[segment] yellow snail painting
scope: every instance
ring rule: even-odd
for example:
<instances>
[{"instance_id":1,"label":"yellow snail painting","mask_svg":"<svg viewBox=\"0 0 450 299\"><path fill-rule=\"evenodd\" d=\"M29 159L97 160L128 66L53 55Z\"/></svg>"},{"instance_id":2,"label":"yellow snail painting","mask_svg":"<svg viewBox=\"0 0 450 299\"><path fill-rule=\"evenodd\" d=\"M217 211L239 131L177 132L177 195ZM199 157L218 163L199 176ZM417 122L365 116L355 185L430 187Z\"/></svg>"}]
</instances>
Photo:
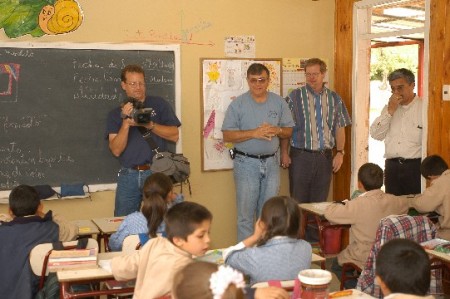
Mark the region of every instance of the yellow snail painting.
<instances>
[{"instance_id":1,"label":"yellow snail painting","mask_svg":"<svg viewBox=\"0 0 450 299\"><path fill-rule=\"evenodd\" d=\"M56 35L71 32L79 28L83 20L83 14L80 6L78 2L74 0L36 0L19 4L16 0L3 1L0 10L0 28L3 28L5 33L8 37L13 38L29 34L35 37L39 37L45 35Z\"/></svg>"}]
</instances>

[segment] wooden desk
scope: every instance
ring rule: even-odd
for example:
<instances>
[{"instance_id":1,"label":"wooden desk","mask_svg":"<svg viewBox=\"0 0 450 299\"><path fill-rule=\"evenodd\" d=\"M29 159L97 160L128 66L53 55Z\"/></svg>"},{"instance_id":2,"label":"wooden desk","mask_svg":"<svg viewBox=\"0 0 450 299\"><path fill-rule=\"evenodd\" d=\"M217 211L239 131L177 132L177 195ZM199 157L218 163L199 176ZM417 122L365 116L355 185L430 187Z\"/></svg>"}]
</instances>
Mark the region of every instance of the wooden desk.
<instances>
[{"instance_id":1,"label":"wooden desk","mask_svg":"<svg viewBox=\"0 0 450 299\"><path fill-rule=\"evenodd\" d=\"M69 221L74 224L78 227L78 236L90 236L95 234L98 235L100 231L99 230L97 226L90 220L72 220L74 221Z\"/></svg>"},{"instance_id":2,"label":"wooden desk","mask_svg":"<svg viewBox=\"0 0 450 299\"><path fill-rule=\"evenodd\" d=\"M108 246L109 236L113 233L115 233L118 229L124 218L125 217L106 217L104 218L98 218L92 219L92 222L97 226L100 231L97 240L98 241L100 246L100 243L103 238L105 251L108 252L109 250L109 244Z\"/></svg>"},{"instance_id":3,"label":"wooden desk","mask_svg":"<svg viewBox=\"0 0 450 299\"><path fill-rule=\"evenodd\" d=\"M305 203L299 204L299 206L301 210L302 216L301 214L300 233L300 238L304 239L305 237L306 228L308 223L307 220L309 215L318 216L318 217L322 217L326 208L329 204L332 204L329 202L325 202L321 203Z\"/></svg>"},{"instance_id":4,"label":"wooden desk","mask_svg":"<svg viewBox=\"0 0 450 299\"><path fill-rule=\"evenodd\" d=\"M94 283L114 279L112 273L102 268L99 267L94 269L63 270L57 272L57 277L60 284L60 298L81 298L112 294L133 293L135 288L131 288L104 290L99 289L91 291L81 292L74 293L70 292L70 286L73 284ZM109 252L107 253L99 253L98 260L109 260L124 253L120 252Z\"/></svg>"}]
</instances>

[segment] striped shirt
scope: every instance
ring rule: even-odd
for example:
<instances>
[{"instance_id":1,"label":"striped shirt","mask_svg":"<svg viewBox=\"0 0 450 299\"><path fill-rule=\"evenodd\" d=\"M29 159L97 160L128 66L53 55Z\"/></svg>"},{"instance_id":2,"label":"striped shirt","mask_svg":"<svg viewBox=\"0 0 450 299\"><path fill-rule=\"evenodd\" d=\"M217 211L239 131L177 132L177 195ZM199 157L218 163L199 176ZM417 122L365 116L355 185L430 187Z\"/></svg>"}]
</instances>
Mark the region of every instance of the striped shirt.
<instances>
[{"instance_id":1,"label":"striped shirt","mask_svg":"<svg viewBox=\"0 0 450 299\"><path fill-rule=\"evenodd\" d=\"M391 216L381 219L377 231L375 241L363 270L358 280L357 289L376 298L382 298L381 289L375 280L376 274L376 258L382 246L389 241L393 239L409 239L421 243L435 238L436 234L436 228L430 220L425 216L418 216L400 215L398 216ZM429 293L436 294L442 293L441 274L440 269L435 269L431 271L431 279Z\"/></svg>"},{"instance_id":2,"label":"striped shirt","mask_svg":"<svg viewBox=\"0 0 450 299\"><path fill-rule=\"evenodd\" d=\"M337 129L346 126L351 125L351 120L347 110L340 97L336 92L324 87L320 93L316 93L310 86L306 85L291 92L289 96L286 98L294 120L296 124L293 128L291 143L291 147L314 150L332 149L335 145L335 134ZM319 137L318 126L316 120L316 110L314 106L315 98L319 98L322 109L322 122L324 142L323 149L319 145Z\"/></svg>"}]
</instances>

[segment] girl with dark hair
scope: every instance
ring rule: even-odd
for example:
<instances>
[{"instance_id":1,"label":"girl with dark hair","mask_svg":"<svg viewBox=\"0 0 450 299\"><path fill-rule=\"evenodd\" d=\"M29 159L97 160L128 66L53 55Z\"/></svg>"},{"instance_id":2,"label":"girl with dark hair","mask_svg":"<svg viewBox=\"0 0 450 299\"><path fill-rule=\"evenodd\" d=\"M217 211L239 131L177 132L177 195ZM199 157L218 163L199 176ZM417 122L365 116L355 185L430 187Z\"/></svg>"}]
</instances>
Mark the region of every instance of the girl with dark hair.
<instances>
[{"instance_id":1,"label":"girl with dark hair","mask_svg":"<svg viewBox=\"0 0 450 299\"><path fill-rule=\"evenodd\" d=\"M298 238L299 232L300 214L298 203L290 197L282 196L270 198L263 206L260 219L256 222L254 234L238 244L227 249L223 252L225 263L249 276L251 285L260 282L272 280L292 280L297 278L298 273L302 270L310 268L312 253L311 245L307 242Z\"/></svg>"},{"instance_id":2,"label":"girl with dark hair","mask_svg":"<svg viewBox=\"0 0 450 299\"><path fill-rule=\"evenodd\" d=\"M165 235L165 224L163 220L166 211L172 206L185 200L182 194L177 194L173 192L173 184L170 178L162 173L154 173L145 180L142 192L143 194L141 211L132 213L125 217L117 232L111 235L109 242L110 251L121 251L123 240L130 235L140 235L141 246L147 241L149 237L153 238L159 235Z\"/></svg>"}]
</instances>

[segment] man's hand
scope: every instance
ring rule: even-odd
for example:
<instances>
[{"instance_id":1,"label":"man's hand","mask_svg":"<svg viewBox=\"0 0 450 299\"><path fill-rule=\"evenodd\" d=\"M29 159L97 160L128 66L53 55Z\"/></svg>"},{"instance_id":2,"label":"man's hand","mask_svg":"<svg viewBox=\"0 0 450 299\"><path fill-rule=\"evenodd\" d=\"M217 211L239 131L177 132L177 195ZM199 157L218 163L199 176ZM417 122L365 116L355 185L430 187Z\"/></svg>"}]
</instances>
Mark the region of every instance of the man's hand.
<instances>
[{"instance_id":1,"label":"man's hand","mask_svg":"<svg viewBox=\"0 0 450 299\"><path fill-rule=\"evenodd\" d=\"M281 167L285 169L289 167L291 163L291 159L288 153L286 152L287 153L282 152L281 155Z\"/></svg>"},{"instance_id":2,"label":"man's hand","mask_svg":"<svg viewBox=\"0 0 450 299\"><path fill-rule=\"evenodd\" d=\"M125 124L131 126L135 126L137 125L131 117L131 116L133 109L133 105L131 102L128 102L122 107L121 111L121 115L123 119L123 124Z\"/></svg>"},{"instance_id":3,"label":"man's hand","mask_svg":"<svg viewBox=\"0 0 450 299\"><path fill-rule=\"evenodd\" d=\"M402 96L396 95L397 94L392 94L389 100L388 105L388 113L392 116L395 112L400 104L403 100Z\"/></svg>"},{"instance_id":4,"label":"man's hand","mask_svg":"<svg viewBox=\"0 0 450 299\"><path fill-rule=\"evenodd\" d=\"M261 139L269 140L269 141L280 132L280 128L276 126L272 126L271 124L264 122L264 123L259 126L259 127L255 129L255 134L254 138Z\"/></svg>"},{"instance_id":5,"label":"man's hand","mask_svg":"<svg viewBox=\"0 0 450 299\"><path fill-rule=\"evenodd\" d=\"M339 152L334 156L332 165L333 167L333 172L336 173L341 167L343 163L343 155Z\"/></svg>"}]
</instances>

